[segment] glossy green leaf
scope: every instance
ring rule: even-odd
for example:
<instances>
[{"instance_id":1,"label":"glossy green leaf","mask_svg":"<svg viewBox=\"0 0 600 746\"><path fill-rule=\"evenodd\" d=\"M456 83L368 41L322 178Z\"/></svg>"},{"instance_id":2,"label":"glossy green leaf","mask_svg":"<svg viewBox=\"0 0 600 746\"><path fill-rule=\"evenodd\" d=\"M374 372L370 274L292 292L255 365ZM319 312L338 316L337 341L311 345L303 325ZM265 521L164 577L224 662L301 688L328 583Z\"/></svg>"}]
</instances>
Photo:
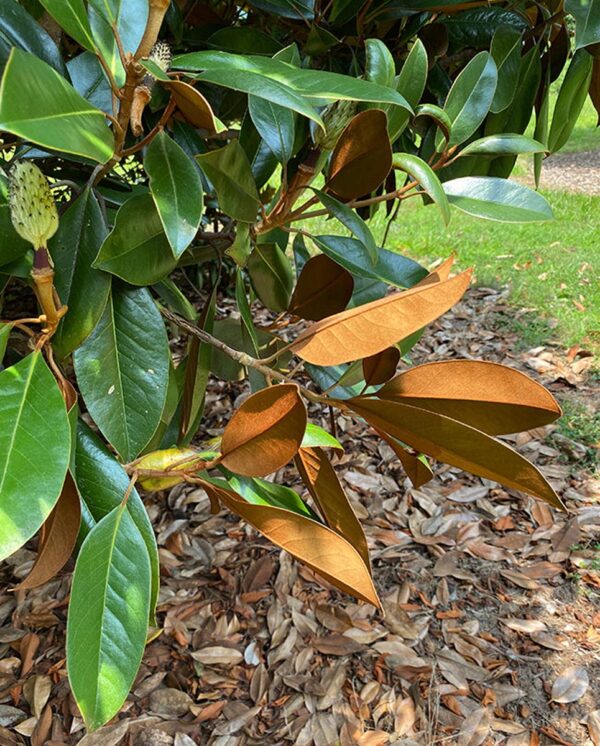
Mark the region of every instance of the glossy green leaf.
<instances>
[{"instance_id":1,"label":"glossy green leaf","mask_svg":"<svg viewBox=\"0 0 600 746\"><path fill-rule=\"evenodd\" d=\"M21 4L12 0L0 0L0 68L2 68L8 59L12 48L18 48L34 55L48 64L61 74L65 71L64 63L60 52L55 42L45 29L33 18Z\"/></svg>"},{"instance_id":2,"label":"glossy green leaf","mask_svg":"<svg viewBox=\"0 0 600 746\"><path fill-rule=\"evenodd\" d=\"M565 9L575 17L576 37L576 48L579 49L600 42L600 0L566 0L565 5Z\"/></svg>"},{"instance_id":3,"label":"glossy green leaf","mask_svg":"<svg viewBox=\"0 0 600 746\"><path fill-rule=\"evenodd\" d=\"M525 13L521 14L510 7L500 7L496 5L487 4L477 7L470 7L450 15L443 21L448 31L451 48L488 48L492 41L494 32L499 28L504 29L516 30L522 32L530 27L524 17Z\"/></svg>"},{"instance_id":4,"label":"glossy green leaf","mask_svg":"<svg viewBox=\"0 0 600 746\"><path fill-rule=\"evenodd\" d=\"M150 181L150 191L175 258L179 258L194 238L199 228L203 209L203 192L201 180L196 166L178 144L163 130L156 135L147 150L144 159L144 166Z\"/></svg>"},{"instance_id":5,"label":"glossy green leaf","mask_svg":"<svg viewBox=\"0 0 600 746\"><path fill-rule=\"evenodd\" d=\"M414 110L417 106L424 92L428 74L428 61L426 49L421 40L417 38L403 64L399 74L395 79L395 88ZM389 107L385 108L388 118L388 132L392 143L400 136L408 123L410 116L409 112L398 107Z\"/></svg>"},{"instance_id":6,"label":"glossy green leaf","mask_svg":"<svg viewBox=\"0 0 600 746\"><path fill-rule=\"evenodd\" d=\"M398 92L371 82L336 73L300 68L277 59L272 59L249 55L245 56L215 51L204 51L176 56L173 61L173 68L191 71L207 71L200 74L199 79L215 82L212 72L220 71L219 80L236 79L240 73L250 73L273 82L304 97L316 105L323 105L331 101L350 100L378 103L390 103L410 109L405 99ZM236 80L230 80L229 84L232 88Z\"/></svg>"},{"instance_id":7,"label":"glossy green leaf","mask_svg":"<svg viewBox=\"0 0 600 746\"><path fill-rule=\"evenodd\" d=\"M489 110L495 113L505 110L512 102L518 85L521 58L521 52L523 45L523 36L522 32L509 26L503 25L496 29L491 44L490 53L496 64L498 74L497 87Z\"/></svg>"},{"instance_id":8,"label":"glossy green leaf","mask_svg":"<svg viewBox=\"0 0 600 746\"><path fill-rule=\"evenodd\" d=\"M462 211L480 218L503 222L535 222L553 219L552 209L543 196L524 186L504 179L493 177L462 177L444 183L444 189L450 202Z\"/></svg>"},{"instance_id":9,"label":"glossy green leaf","mask_svg":"<svg viewBox=\"0 0 600 746\"><path fill-rule=\"evenodd\" d=\"M148 0L89 0L88 15L93 36L97 47L116 80L118 85L123 85L125 81L125 73L120 57L113 28L116 28L125 52L135 52L141 40L147 22L149 5Z\"/></svg>"},{"instance_id":10,"label":"glossy green leaf","mask_svg":"<svg viewBox=\"0 0 600 746\"><path fill-rule=\"evenodd\" d=\"M314 18L314 0L250 0L249 5L259 9L285 18L311 20Z\"/></svg>"},{"instance_id":11,"label":"glossy green leaf","mask_svg":"<svg viewBox=\"0 0 600 746\"><path fill-rule=\"evenodd\" d=\"M226 214L234 219L250 223L255 221L260 205L260 199L254 178L244 150L236 139L224 147L217 149L196 157L198 164L215 188L219 202L220 209Z\"/></svg>"},{"instance_id":12,"label":"glossy green leaf","mask_svg":"<svg viewBox=\"0 0 600 746\"><path fill-rule=\"evenodd\" d=\"M96 434L81 420L81 419L77 422L75 452L75 472L76 482L83 502L92 520L98 522L120 504L129 486L130 478L121 465ZM127 509L132 519L143 538L150 560L152 575L151 586L150 623L155 625L154 614L159 591L160 573L158 552L154 530L139 494L135 488L131 489L127 503Z\"/></svg>"},{"instance_id":13,"label":"glossy green leaf","mask_svg":"<svg viewBox=\"0 0 600 746\"><path fill-rule=\"evenodd\" d=\"M332 448L343 451L343 447L337 439L326 430L321 427L309 422L306 427L306 431L301 444L301 448L312 448L316 447L323 448Z\"/></svg>"},{"instance_id":14,"label":"glossy green leaf","mask_svg":"<svg viewBox=\"0 0 600 746\"><path fill-rule=\"evenodd\" d=\"M267 100L250 94L248 98L248 111L257 130L279 163L285 164L292 158L294 146L295 132L295 116L291 110Z\"/></svg>"},{"instance_id":15,"label":"glossy green leaf","mask_svg":"<svg viewBox=\"0 0 600 746\"><path fill-rule=\"evenodd\" d=\"M366 248L372 264L376 264L379 250L372 234L367 224L354 210L330 195L320 190L314 189L315 194L318 196L321 202L328 212L347 228Z\"/></svg>"},{"instance_id":16,"label":"glossy green leaf","mask_svg":"<svg viewBox=\"0 0 600 746\"><path fill-rule=\"evenodd\" d=\"M393 157L393 167L403 170L418 183L437 205L441 211L444 222L448 224L450 217L450 208L448 200L441 183L438 177L431 167L423 160L417 156L407 153L395 153Z\"/></svg>"},{"instance_id":17,"label":"glossy green leaf","mask_svg":"<svg viewBox=\"0 0 600 746\"><path fill-rule=\"evenodd\" d=\"M370 81L386 87L394 87L395 65L394 59L390 51L381 39L373 38L365 40L366 62L366 78Z\"/></svg>"},{"instance_id":18,"label":"glossy green leaf","mask_svg":"<svg viewBox=\"0 0 600 746\"><path fill-rule=\"evenodd\" d=\"M473 155L511 155L541 153L545 152L547 149L543 144L527 136L518 134L500 134L483 137L470 143L460 151L460 156Z\"/></svg>"},{"instance_id":19,"label":"glossy green leaf","mask_svg":"<svg viewBox=\"0 0 600 746\"><path fill-rule=\"evenodd\" d=\"M6 65L0 86L0 130L5 130L44 147L78 155L103 163L109 160L113 152L113 137L102 112L92 106L73 89L60 74L35 56L14 48Z\"/></svg>"},{"instance_id":20,"label":"glossy green leaf","mask_svg":"<svg viewBox=\"0 0 600 746\"><path fill-rule=\"evenodd\" d=\"M568 68L560 89L552 117L552 121L548 137L548 151L553 152L559 151L568 140L574 128L585 101L588 92L592 74L593 60L592 56L583 49L579 49L575 54Z\"/></svg>"},{"instance_id":21,"label":"glossy green leaf","mask_svg":"<svg viewBox=\"0 0 600 746\"><path fill-rule=\"evenodd\" d=\"M472 135L483 121L488 113L495 94L497 79L497 71L495 62L488 52L479 52L465 67L458 75L451 88L444 107L452 122L450 145L457 145L462 143Z\"/></svg>"},{"instance_id":22,"label":"glossy green leaf","mask_svg":"<svg viewBox=\"0 0 600 746\"><path fill-rule=\"evenodd\" d=\"M124 460L131 461L142 451L158 426L167 391L169 364L169 350L165 327L160 314L148 290L115 285L101 319L92 333L74 353L74 364L78 384L91 417Z\"/></svg>"},{"instance_id":23,"label":"glossy green leaf","mask_svg":"<svg viewBox=\"0 0 600 746\"><path fill-rule=\"evenodd\" d=\"M40 0L41 3L48 12L57 22L67 34L84 47L89 50L93 50L95 45L85 6L83 0Z\"/></svg>"},{"instance_id":24,"label":"glossy green leaf","mask_svg":"<svg viewBox=\"0 0 600 746\"><path fill-rule=\"evenodd\" d=\"M41 352L32 352L16 364L0 372L0 559L4 559L13 553L35 534L49 515L60 495L69 463L71 439L66 407L57 383L45 362Z\"/></svg>"},{"instance_id":25,"label":"glossy green leaf","mask_svg":"<svg viewBox=\"0 0 600 746\"><path fill-rule=\"evenodd\" d=\"M93 192L86 188L61 216L58 231L50 241L49 248L55 264L55 286L62 303L69 307L52 341L54 349L63 358L80 345L93 330L101 316L107 301L111 282L110 275L91 266L108 232L101 208Z\"/></svg>"},{"instance_id":26,"label":"glossy green leaf","mask_svg":"<svg viewBox=\"0 0 600 746\"><path fill-rule=\"evenodd\" d=\"M91 52L86 51L69 60L67 66L71 82L76 91L92 105L103 111L110 112L112 108L112 91L97 56Z\"/></svg>"},{"instance_id":27,"label":"glossy green leaf","mask_svg":"<svg viewBox=\"0 0 600 746\"><path fill-rule=\"evenodd\" d=\"M150 600L150 563L146 546L125 505L121 504L95 525L82 545L76 564L70 598L67 631L67 666L70 686L88 729L92 731L102 726L119 711L135 679L145 647Z\"/></svg>"},{"instance_id":28,"label":"glossy green leaf","mask_svg":"<svg viewBox=\"0 0 600 746\"><path fill-rule=\"evenodd\" d=\"M260 244L255 247L248 260L247 268L254 289L258 297L265 306L271 310L281 312L287 309L294 283L292 267L284 252L275 244Z\"/></svg>"},{"instance_id":29,"label":"glossy green leaf","mask_svg":"<svg viewBox=\"0 0 600 746\"><path fill-rule=\"evenodd\" d=\"M289 487L265 480L257 477L253 478L238 476L223 468L229 487L249 503L256 505L268 505L288 510L318 520L316 515L294 490Z\"/></svg>"},{"instance_id":30,"label":"glossy green leaf","mask_svg":"<svg viewBox=\"0 0 600 746\"><path fill-rule=\"evenodd\" d=\"M150 194L143 194L129 198L118 211L114 228L103 243L94 263L94 267L109 272L134 285L145 286L159 281L171 272L177 264L159 214Z\"/></svg>"},{"instance_id":31,"label":"glossy green leaf","mask_svg":"<svg viewBox=\"0 0 600 746\"><path fill-rule=\"evenodd\" d=\"M377 264L373 265L364 244L354 239L340 236L328 235L321 235L312 238L321 251L352 273L357 275L374 279L399 287L411 287L426 276L427 272L422 266L410 259L400 254L380 248L378 252Z\"/></svg>"}]
</instances>

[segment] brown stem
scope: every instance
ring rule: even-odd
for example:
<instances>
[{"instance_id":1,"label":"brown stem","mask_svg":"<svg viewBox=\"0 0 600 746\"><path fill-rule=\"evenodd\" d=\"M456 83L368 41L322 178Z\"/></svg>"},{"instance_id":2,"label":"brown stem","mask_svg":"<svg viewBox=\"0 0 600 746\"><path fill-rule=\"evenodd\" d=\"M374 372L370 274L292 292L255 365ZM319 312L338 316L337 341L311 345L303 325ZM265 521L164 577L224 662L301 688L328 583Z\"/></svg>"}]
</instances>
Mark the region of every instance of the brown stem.
<instances>
[{"instance_id":1,"label":"brown stem","mask_svg":"<svg viewBox=\"0 0 600 746\"><path fill-rule=\"evenodd\" d=\"M149 14L144 34L135 54L135 59L137 60L143 57L147 57L157 40L164 17L170 4L170 0L149 0Z\"/></svg>"},{"instance_id":2,"label":"brown stem","mask_svg":"<svg viewBox=\"0 0 600 746\"><path fill-rule=\"evenodd\" d=\"M67 311L67 307L62 305L54 286L54 271L50 257L46 248L42 247L35 251L34 258L34 265L31 271L31 277L33 281L35 293L42 311L40 319L45 325L43 329L45 341L53 335L61 319Z\"/></svg>"}]
</instances>

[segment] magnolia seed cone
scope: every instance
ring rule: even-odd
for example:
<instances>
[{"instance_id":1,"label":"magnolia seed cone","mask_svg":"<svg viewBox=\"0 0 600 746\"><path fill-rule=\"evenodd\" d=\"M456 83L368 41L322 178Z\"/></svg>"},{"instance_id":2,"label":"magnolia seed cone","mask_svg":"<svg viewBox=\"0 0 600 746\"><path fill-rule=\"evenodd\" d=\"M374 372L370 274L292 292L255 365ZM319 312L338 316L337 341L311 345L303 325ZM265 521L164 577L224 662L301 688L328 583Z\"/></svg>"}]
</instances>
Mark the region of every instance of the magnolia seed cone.
<instances>
[{"instance_id":1,"label":"magnolia seed cone","mask_svg":"<svg viewBox=\"0 0 600 746\"><path fill-rule=\"evenodd\" d=\"M18 161L11 169L9 180L9 200L12 223L20 236L31 243L35 249L46 247L48 240L55 234L59 223L57 209L49 183L40 169L32 161Z\"/></svg>"}]
</instances>

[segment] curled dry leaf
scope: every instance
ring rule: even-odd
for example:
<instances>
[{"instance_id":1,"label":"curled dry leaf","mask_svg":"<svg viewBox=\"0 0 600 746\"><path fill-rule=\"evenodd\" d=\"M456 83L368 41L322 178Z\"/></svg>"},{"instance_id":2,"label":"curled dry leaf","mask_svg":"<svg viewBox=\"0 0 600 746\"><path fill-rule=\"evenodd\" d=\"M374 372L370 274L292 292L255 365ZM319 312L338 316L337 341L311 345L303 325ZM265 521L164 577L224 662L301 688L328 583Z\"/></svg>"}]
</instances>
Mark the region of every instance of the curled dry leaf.
<instances>
[{"instance_id":1,"label":"curled dry leaf","mask_svg":"<svg viewBox=\"0 0 600 746\"><path fill-rule=\"evenodd\" d=\"M69 559L75 546L79 530L81 518L81 510L79 493L70 472L67 473L62 491L57 503L42 528L38 555L28 576L17 586L15 590L29 589L44 584L58 573Z\"/></svg>"},{"instance_id":2,"label":"curled dry leaf","mask_svg":"<svg viewBox=\"0 0 600 746\"><path fill-rule=\"evenodd\" d=\"M184 119L195 128L201 128L207 130L212 133L216 132L218 129L214 113L210 105L203 95L192 84L177 80L170 80L172 81L162 83L170 92L176 104Z\"/></svg>"},{"instance_id":3,"label":"curled dry leaf","mask_svg":"<svg viewBox=\"0 0 600 746\"><path fill-rule=\"evenodd\" d=\"M212 500L218 501L252 525L275 545L288 552L341 590L381 608L380 602L369 571L361 555L348 541L326 526L302 515L283 509L270 506L249 504L234 492L211 482L200 482Z\"/></svg>"},{"instance_id":4,"label":"curled dry leaf","mask_svg":"<svg viewBox=\"0 0 600 746\"><path fill-rule=\"evenodd\" d=\"M342 311L345 309L352 295L354 284L352 276L349 272L323 253L312 258L305 264L299 277L288 307L289 312L295 315L308 320L317 321Z\"/></svg>"},{"instance_id":5,"label":"curled dry leaf","mask_svg":"<svg viewBox=\"0 0 600 746\"><path fill-rule=\"evenodd\" d=\"M397 347L392 346L380 352L364 359L362 364L364 380L369 385L377 385L382 384L389 380L394 374L400 359L400 352Z\"/></svg>"},{"instance_id":6,"label":"curled dry leaf","mask_svg":"<svg viewBox=\"0 0 600 746\"><path fill-rule=\"evenodd\" d=\"M401 463L408 477L413 485L417 489L430 481L433 477L433 473L423 454L414 453L405 448L397 439L378 429L374 428L378 434L394 451Z\"/></svg>"},{"instance_id":7,"label":"curled dry leaf","mask_svg":"<svg viewBox=\"0 0 600 746\"><path fill-rule=\"evenodd\" d=\"M356 517L348 499L340 483L336 473L324 450L318 448L301 448L297 454L295 462L303 481L321 512L328 526L346 539L360 554L367 568L370 569L370 561L366 539L362 526Z\"/></svg>"},{"instance_id":8,"label":"curled dry leaf","mask_svg":"<svg viewBox=\"0 0 600 746\"><path fill-rule=\"evenodd\" d=\"M224 431L221 447L223 465L235 473L245 476L266 476L283 466L294 457L300 447L307 423L306 409L296 384L280 384L260 391L249 397L234 414Z\"/></svg>"},{"instance_id":9,"label":"curled dry leaf","mask_svg":"<svg viewBox=\"0 0 600 746\"><path fill-rule=\"evenodd\" d=\"M564 670L554 682L552 687L551 696L552 701L559 703L571 703L576 701L583 697L589 686L589 677L586 669L581 666L573 666Z\"/></svg>"},{"instance_id":10,"label":"curled dry leaf","mask_svg":"<svg viewBox=\"0 0 600 746\"><path fill-rule=\"evenodd\" d=\"M480 361L464 360L429 363L412 368L398 375L382 387L377 393L378 398L414 405L455 419L492 435L520 432L550 423L561 415L560 407L552 395L544 387L521 372L500 364Z\"/></svg>"},{"instance_id":11,"label":"curled dry leaf","mask_svg":"<svg viewBox=\"0 0 600 746\"><path fill-rule=\"evenodd\" d=\"M381 109L369 109L354 116L340 136L331 157L327 186L331 192L344 200L350 200L372 192L385 180L392 166L392 151L387 129L387 116Z\"/></svg>"},{"instance_id":12,"label":"curled dry leaf","mask_svg":"<svg viewBox=\"0 0 600 746\"><path fill-rule=\"evenodd\" d=\"M399 342L440 316L461 299L469 284L471 272L467 271L447 280L393 294L335 315L314 324L298 337L292 345L293 351L301 358L315 365L332 366L374 355Z\"/></svg>"},{"instance_id":13,"label":"curled dry leaf","mask_svg":"<svg viewBox=\"0 0 600 746\"><path fill-rule=\"evenodd\" d=\"M448 279L452 268L455 262L455 256L453 255L443 261L443 262L415 285L412 287L421 287L443 281Z\"/></svg>"},{"instance_id":14,"label":"curled dry leaf","mask_svg":"<svg viewBox=\"0 0 600 746\"><path fill-rule=\"evenodd\" d=\"M419 451L445 463L540 498L560 509L564 509L562 502L539 470L506 444L493 438L481 431L445 416L407 404L365 397L357 397L343 402L375 428L391 435Z\"/></svg>"}]
</instances>

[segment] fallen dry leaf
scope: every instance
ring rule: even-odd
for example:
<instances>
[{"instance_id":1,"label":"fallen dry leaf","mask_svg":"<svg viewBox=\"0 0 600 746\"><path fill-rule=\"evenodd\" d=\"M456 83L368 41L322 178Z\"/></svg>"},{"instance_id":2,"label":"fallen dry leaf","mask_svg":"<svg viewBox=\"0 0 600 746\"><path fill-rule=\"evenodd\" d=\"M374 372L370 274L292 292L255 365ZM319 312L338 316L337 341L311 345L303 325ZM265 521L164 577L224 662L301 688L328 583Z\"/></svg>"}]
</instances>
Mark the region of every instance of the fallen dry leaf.
<instances>
[{"instance_id":1,"label":"fallen dry leaf","mask_svg":"<svg viewBox=\"0 0 600 746\"><path fill-rule=\"evenodd\" d=\"M571 703L580 699L585 693L589 686L589 677L586 669L581 666L572 666L563 671L554 682L552 687L551 696L552 701L560 703Z\"/></svg>"}]
</instances>

